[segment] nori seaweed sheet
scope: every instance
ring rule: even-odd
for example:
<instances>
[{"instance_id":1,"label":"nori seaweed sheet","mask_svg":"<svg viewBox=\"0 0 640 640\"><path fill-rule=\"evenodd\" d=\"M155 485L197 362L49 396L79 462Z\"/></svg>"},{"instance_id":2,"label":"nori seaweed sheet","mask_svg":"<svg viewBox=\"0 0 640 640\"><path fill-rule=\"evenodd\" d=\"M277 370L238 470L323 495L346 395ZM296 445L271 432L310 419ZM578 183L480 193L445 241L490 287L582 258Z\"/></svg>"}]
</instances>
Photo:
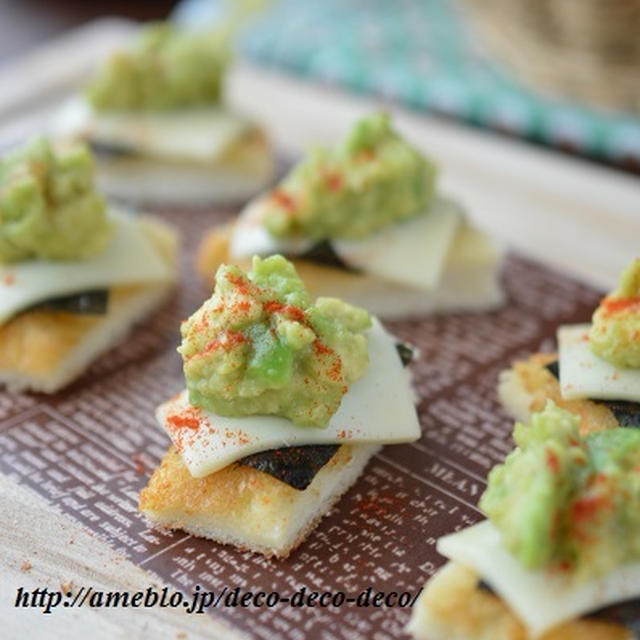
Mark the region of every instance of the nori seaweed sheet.
<instances>
[{"instance_id":1,"label":"nori seaweed sheet","mask_svg":"<svg viewBox=\"0 0 640 640\"><path fill-rule=\"evenodd\" d=\"M587 619L593 618L612 623L619 624L636 633L640 633L640 599L633 599L597 610L589 613L582 618ZM478 587L482 590L492 594L496 594L490 585L483 580L479 580Z\"/></svg>"},{"instance_id":2,"label":"nori seaweed sheet","mask_svg":"<svg viewBox=\"0 0 640 640\"><path fill-rule=\"evenodd\" d=\"M81 315L104 315L107 311L108 307L109 293L108 289L95 289L49 299L37 303L28 309L31 310L46 310L61 311Z\"/></svg>"},{"instance_id":3,"label":"nori seaweed sheet","mask_svg":"<svg viewBox=\"0 0 640 640\"><path fill-rule=\"evenodd\" d=\"M242 465L249 466L269 474L298 490L306 489L323 466L335 455L340 445L306 445L268 450L245 457L240 461Z\"/></svg>"},{"instance_id":4,"label":"nori seaweed sheet","mask_svg":"<svg viewBox=\"0 0 640 640\"><path fill-rule=\"evenodd\" d=\"M319 264L329 266L350 272L357 273L359 270L345 263L340 256L336 253L331 244L330 240L325 239L318 242L304 252L294 257L302 259Z\"/></svg>"},{"instance_id":5,"label":"nori seaweed sheet","mask_svg":"<svg viewBox=\"0 0 640 640\"><path fill-rule=\"evenodd\" d=\"M397 351L403 366L404 367L408 366L414 358L414 347L407 343L397 341L395 345Z\"/></svg>"},{"instance_id":6,"label":"nori seaweed sheet","mask_svg":"<svg viewBox=\"0 0 640 640\"><path fill-rule=\"evenodd\" d=\"M545 368L550 371L555 378L559 380L559 362L560 361L556 360L555 361L548 363Z\"/></svg>"},{"instance_id":7,"label":"nori seaweed sheet","mask_svg":"<svg viewBox=\"0 0 640 640\"><path fill-rule=\"evenodd\" d=\"M298 490L303 490L307 488L321 468L335 455L340 445L306 445L304 446L288 447L269 450L250 455L239 460L239 464L251 467L263 472L267 473ZM400 342L396 342L396 349L403 365L407 366L413 358L413 350L410 345Z\"/></svg>"},{"instance_id":8,"label":"nori seaweed sheet","mask_svg":"<svg viewBox=\"0 0 640 640\"><path fill-rule=\"evenodd\" d=\"M634 599L606 607L594 612L588 614L586 618L595 618L619 624L625 626L635 634L640 634L640 599Z\"/></svg>"},{"instance_id":9,"label":"nori seaweed sheet","mask_svg":"<svg viewBox=\"0 0 640 640\"><path fill-rule=\"evenodd\" d=\"M604 405L612 412L620 427L640 428L640 403L622 400L606 400L589 398L592 402ZM556 360L546 365L546 368L559 380L559 362Z\"/></svg>"}]
</instances>

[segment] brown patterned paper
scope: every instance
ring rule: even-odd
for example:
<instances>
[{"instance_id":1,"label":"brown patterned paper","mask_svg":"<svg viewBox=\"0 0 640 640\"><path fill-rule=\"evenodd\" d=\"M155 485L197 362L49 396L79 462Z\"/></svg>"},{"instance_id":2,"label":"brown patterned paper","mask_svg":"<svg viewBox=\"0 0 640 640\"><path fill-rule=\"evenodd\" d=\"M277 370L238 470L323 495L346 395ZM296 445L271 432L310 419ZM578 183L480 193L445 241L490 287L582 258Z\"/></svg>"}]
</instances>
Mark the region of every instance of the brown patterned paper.
<instances>
[{"instance_id":1,"label":"brown patterned paper","mask_svg":"<svg viewBox=\"0 0 640 640\"><path fill-rule=\"evenodd\" d=\"M189 594L197 584L206 589L276 590L288 597L297 589L342 591L354 598L364 589L416 592L444 561L434 550L436 538L482 519L476 506L489 469L511 450L511 423L498 405L495 392L497 374L515 358L540 349L553 349L555 328L559 323L587 320L600 294L543 267L511 255L502 269L509 303L500 311L483 314L461 314L388 323L391 332L420 348L421 356L413 365L423 436L418 443L386 447L370 462L363 476L288 560L270 560L178 532L153 529L137 511L137 495L170 442L154 421L154 408L184 386L178 353L179 321L195 310L208 293L192 272L193 251L204 230L234 213L204 211L159 213L183 232L182 285L175 299L130 336L127 342L99 360L81 380L55 396L0 393L0 470L44 497L49 503L142 566ZM410 609L360 607L348 603L339 608L297 608L282 604L272 608L219 608L211 610L255 638L297 640L304 638L359 640L403 638Z\"/></svg>"}]
</instances>

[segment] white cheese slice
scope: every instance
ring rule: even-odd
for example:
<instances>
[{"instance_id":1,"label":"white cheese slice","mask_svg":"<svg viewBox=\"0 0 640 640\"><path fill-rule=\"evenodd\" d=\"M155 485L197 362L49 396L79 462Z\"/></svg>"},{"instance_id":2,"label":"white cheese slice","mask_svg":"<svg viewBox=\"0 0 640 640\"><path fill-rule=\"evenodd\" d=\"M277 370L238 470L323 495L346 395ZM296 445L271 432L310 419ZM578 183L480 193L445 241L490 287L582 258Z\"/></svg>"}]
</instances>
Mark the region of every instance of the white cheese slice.
<instances>
[{"instance_id":1,"label":"white cheese slice","mask_svg":"<svg viewBox=\"0 0 640 640\"><path fill-rule=\"evenodd\" d=\"M567 576L541 571L531 571L524 569L514 557L503 548L501 534L488 520L456 533L440 538L437 545L438 552L450 559L477 572L508 605L527 628L533 638L558 625L611 604L640 597L640 562L620 567L606 576L586 582L572 582Z\"/></svg>"},{"instance_id":2,"label":"white cheese slice","mask_svg":"<svg viewBox=\"0 0 640 640\"><path fill-rule=\"evenodd\" d=\"M284 418L272 416L256 416L233 418L217 416L202 410L191 411L186 391L159 407L156 414L159 421L180 451L185 464L194 477L203 477L253 453L280 447L313 444L373 443L386 444L413 441L419 438L420 430L410 384L397 353L393 337L388 334L376 319L369 333L369 365L363 377L354 383L344 396L337 412L333 415L327 428L301 427ZM177 415L195 417L198 421L197 428L173 426L170 418Z\"/></svg>"},{"instance_id":3,"label":"white cheese slice","mask_svg":"<svg viewBox=\"0 0 640 640\"><path fill-rule=\"evenodd\" d=\"M560 387L563 398L569 400L583 398L622 400L640 402L640 369L629 369L619 368L595 355L589 347L588 336L590 325L583 324L559 327L557 335L559 351Z\"/></svg>"},{"instance_id":4,"label":"white cheese slice","mask_svg":"<svg viewBox=\"0 0 640 640\"><path fill-rule=\"evenodd\" d=\"M95 112L83 97L76 97L65 104L56 115L51 126L56 136L87 139L94 142L130 150L138 154L159 158L205 162L216 162L244 134L252 128L250 122L241 116L216 107L204 108L193 108L170 111L146 112Z\"/></svg>"},{"instance_id":5,"label":"white cheese slice","mask_svg":"<svg viewBox=\"0 0 640 640\"><path fill-rule=\"evenodd\" d=\"M447 256L462 220L461 211L453 202L439 198L435 200L427 213L406 221L391 225L362 240L354 241L336 240L332 242L335 252L349 265L360 269L379 278L424 290L433 290L440 280Z\"/></svg>"},{"instance_id":6,"label":"white cheese slice","mask_svg":"<svg viewBox=\"0 0 640 640\"><path fill-rule=\"evenodd\" d=\"M175 278L174 272L158 252L136 216L114 209L109 209L108 216L113 225L113 235L108 245L101 254L79 261L56 261L36 260L0 265L0 323L32 305L47 299L97 288L119 285L168 282Z\"/></svg>"},{"instance_id":7,"label":"white cheese slice","mask_svg":"<svg viewBox=\"0 0 640 640\"><path fill-rule=\"evenodd\" d=\"M362 272L387 282L429 291L434 290L440 281L448 255L462 222L462 214L456 203L437 197L427 213L407 221L391 225L362 240L355 241L331 240L335 252L349 265L362 270ZM289 239L280 239L273 236L261 225L265 202L261 199L250 204L241 215L234 226L230 243L230 255L235 258L278 253L293 256L301 254L313 245L312 241L297 238Z\"/></svg>"},{"instance_id":8,"label":"white cheese slice","mask_svg":"<svg viewBox=\"0 0 640 640\"><path fill-rule=\"evenodd\" d=\"M463 223L457 233L449 252L441 278L436 288L430 291L420 290L376 277L315 265L310 262L296 263L300 273L313 297L326 296L337 297L353 304L367 309L373 314L386 319L400 318L440 312L487 311L498 307L505 301L500 283L499 270L502 250L485 234Z\"/></svg>"},{"instance_id":9,"label":"white cheese slice","mask_svg":"<svg viewBox=\"0 0 640 640\"><path fill-rule=\"evenodd\" d=\"M277 238L269 233L262 223L262 216L264 209L264 198L260 198L248 204L235 222L230 238L229 253L232 258L245 258L255 255L266 256L277 253L292 256L301 254L313 245L312 241L300 238L288 239Z\"/></svg>"}]
</instances>

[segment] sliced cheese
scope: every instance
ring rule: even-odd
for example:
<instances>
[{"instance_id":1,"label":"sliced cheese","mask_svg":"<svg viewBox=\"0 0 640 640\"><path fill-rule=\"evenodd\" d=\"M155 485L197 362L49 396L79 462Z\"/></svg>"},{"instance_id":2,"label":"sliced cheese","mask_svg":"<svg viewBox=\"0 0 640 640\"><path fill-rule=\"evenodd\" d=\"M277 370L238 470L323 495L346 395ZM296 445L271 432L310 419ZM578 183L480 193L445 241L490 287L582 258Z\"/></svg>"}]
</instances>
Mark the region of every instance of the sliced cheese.
<instances>
[{"instance_id":1,"label":"sliced cheese","mask_svg":"<svg viewBox=\"0 0 640 640\"><path fill-rule=\"evenodd\" d=\"M470 311L487 311L498 307L505 301L499 279L500 251L487 236L463 223L450 249L442 276L436 288L430 291L418 290L414 287L399 284L369 275L358 274L334 268L321 266L308 261L299 261L295 263L299 273L313 296L333 296L367 309L373 314L387 319L400 318L428 313Z\"/></svg>"},{"instance_id":2,"label":"sliced cheese","mask_svg":"<svg viewBox=\"0 0 640 640\"><path fill-rule=\"evenodd\" d=\"M390 283L428 291L434 290L440 281L447 258L461 225L463 216L457 205L443 198L437 198L427 212L410 220L391 225L365 239L356 241L331 240L332 247L345 263L369 275ZM312 241L298 238L282 239L272 236L261 224L265 201L257 200L247 207L234 226L230 243L230 255L234 258L281 253L292 256L299 255L312 246Z\"/></svg>"},{"instance_id":3,"label":"sliced cheese","mask_svg":"<svg viewBox=\"0 0 640 640\"><path fill-rule=\"evenodd\" d=\"M156 416L180 452L184 463L194 477L203 477L253 453L280 447L313 444L371 443L386 444L413 441L419 438L420 430L410 384L397 353L394 340L375 319L369 334L369 366L364 376L352 385L326 429L298 426L286 419L274 416L255 416L235 418L217 416L205 411L191 409L186 391L159 407ZM172 420L171 416L187 416L198 423L184 425L185 420Z\"/></svg>"},{"instance_id":4,"label":"sliced cheese","mask_svg":"<svg viewBox=\"0 0 640 640\"><path fill-rule=\"evenodd\" d=\"M433 290L440 280L447 256L462 220L462 214L455 204L447 200L437 199L427 212L410 220L391 225L362 240L354 241L337 240L332 242L335 251L346 263L377 277L390 281L424 290Z\"/></svg>"},{"instance_id":5,"label":"sliced cheese","mask_svg":"<svg viewBox=\"0 0 640 640\"><path fill-rule=\"evenodd\" d=\"M106 249L99 255L80 261L57 261L35 260L0 266L0 324L17 313L41 301L65 295L98 288L129 284L159 283L172 281L175 277L174 271L158 252L145 230L143 224L136 216L111 208L107 213L113 225L113 235Z\"/></svg>"},{"instance_id":6,"label":"sliced cheese","mask_svg":"<svg viewBox=\"0 0 640 640\"><path fill-rule=\"evenodd\" d=\"M640 597L640 562L622 566L606 576L586 582L575 583L568 577L560 574L541 571L528 571L503 547L500 533L488 520L479 524L439 539L437 547L438 552L461 565L474 570L510 607L527 628L532 637L538 636L561 623L577 618L610 604Z\"/></svg>"},{"instance_id":7,"label":"sliced cheese","mask_svg":"<svg viewBox=\"0 0 640 640\"><path fill-rule=\"evenodd\" d=\"M263 225L262 216L264 209L264 198L260 198L247 205L234 224L229 243L229 254L232 259L241 259L255 255L266 256L277 253L292 256L301 254L312 246L313 242L309 240L300 238L288 239L281 239L271 235Z\"/></svg>"},{"instance_id":8,"label":"sliced cheese","mask_svg":"<svg viewBox=\"0 0 640 640\"><path fill-rule=\"evenodd\" d=\"M559 327L557 336L559 349L560 387L563 398L568 400L584 398L633 401L640 402L640 369L627 369L619 368L595 355L589 347L588 336L590 325L584 324Z\"/></svg>"},{"instance_id":9,"label":"sliced cheese","mask_svg":"<svg viewBox=\"0 0 640 640\"><path fill-rule=\"evenodd\" d=\"M251 129L251 123L241 116L219 108L193 108L171 111L145 112L123 112L107 113L95 112L83 97L76 97L61 107L52 124L53 131L57 136L79 138L152 157L201 162L214 162L220 159L237 140Z\"/></svg>"}]
</instances>

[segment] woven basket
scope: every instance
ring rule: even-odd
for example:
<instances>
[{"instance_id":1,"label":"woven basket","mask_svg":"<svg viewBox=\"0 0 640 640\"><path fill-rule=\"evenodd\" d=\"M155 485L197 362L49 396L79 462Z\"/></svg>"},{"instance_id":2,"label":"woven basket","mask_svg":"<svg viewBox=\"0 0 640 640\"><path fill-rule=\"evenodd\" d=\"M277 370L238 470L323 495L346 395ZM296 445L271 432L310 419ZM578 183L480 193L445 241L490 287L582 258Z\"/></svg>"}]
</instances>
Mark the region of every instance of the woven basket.
<instances>
[{"instance_id":1,"label":"woven basket","mask_svg":"<svg viewBox=\"0 0 640 640\"><path fill-rule=\"evenodd\" d=\"M622 110L640 112L640 0L463 0L472 24L477 28L487 45L502 62L512 67L521 79L539 89L602 106Z\"/></svg>"}]
</instances>

